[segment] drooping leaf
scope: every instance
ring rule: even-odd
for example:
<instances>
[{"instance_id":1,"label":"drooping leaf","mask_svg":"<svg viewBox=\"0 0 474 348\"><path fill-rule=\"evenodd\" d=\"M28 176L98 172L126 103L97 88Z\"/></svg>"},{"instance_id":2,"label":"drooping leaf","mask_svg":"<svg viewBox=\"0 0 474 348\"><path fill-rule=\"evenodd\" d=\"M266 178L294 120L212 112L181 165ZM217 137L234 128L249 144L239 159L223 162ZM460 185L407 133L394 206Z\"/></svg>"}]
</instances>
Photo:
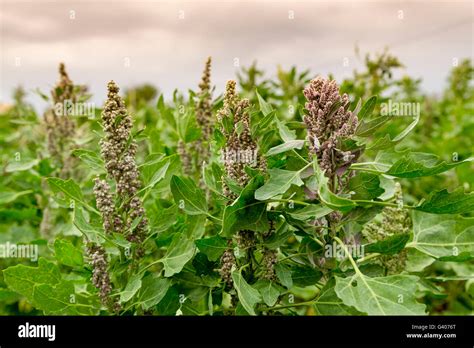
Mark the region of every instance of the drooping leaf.
<instances>
[{"instance_id":1,"label":"drooping leaf","mask_svg":"<svg viewBox=\"0 0 474 348\"><path fill-rule=\"evenodd\" d=\"M251 315L256 315L254 307L258 303L262 300L261 296L258 290L257 290L247 283L241 273L237 271L232 272L233 285L237 292L239 300L242 305L247 312Z\"/></svg>"}]
</instances>

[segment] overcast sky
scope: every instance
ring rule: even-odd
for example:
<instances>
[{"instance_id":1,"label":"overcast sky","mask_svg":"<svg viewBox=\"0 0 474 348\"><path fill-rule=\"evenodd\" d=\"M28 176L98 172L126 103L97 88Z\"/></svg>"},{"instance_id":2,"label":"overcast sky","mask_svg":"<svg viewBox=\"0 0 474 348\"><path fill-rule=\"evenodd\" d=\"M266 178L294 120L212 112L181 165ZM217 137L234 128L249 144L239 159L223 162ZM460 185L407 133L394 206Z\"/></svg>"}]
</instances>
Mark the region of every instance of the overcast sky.
<instances>
[{"instance_id":1,"label":"overcast sky","mask_svg":"<svg viewBox=\"0 0 474 348\"><path fill-rule=\"evenodd\" d=\"M123 88L147 82L156 85L168 96L175 87L182 89L197 88L205 58L211 54L213 58L213 83L221 93L226 80L235 77L235 62L245 66L255 60L270 76L274 75L278 64L286 68L296 64L300 69L310 68L313 74L327 74L331 72L339 79L352 74L352 70L360 65L353 52L356 43L362 53L381 51L386 45L406 66L404 73L423 79L422 87L428 92L439 92L445 84L448 71L452 68L454 59L473 58L474 8L472 1L254 1L172 1L100 0L90 1L0 0L1 46L1 69L0 102L10 101L12 88L20 84L29 90L37 87L47 92L57 79L57 62L64 61L74 83L89 85L95 102L103 104L107 80L113 79ZM39 97L31 97L31 101L40 106ZM343 66L344 57L348 59L349 65Z\"/></svg>"}]
</instances>

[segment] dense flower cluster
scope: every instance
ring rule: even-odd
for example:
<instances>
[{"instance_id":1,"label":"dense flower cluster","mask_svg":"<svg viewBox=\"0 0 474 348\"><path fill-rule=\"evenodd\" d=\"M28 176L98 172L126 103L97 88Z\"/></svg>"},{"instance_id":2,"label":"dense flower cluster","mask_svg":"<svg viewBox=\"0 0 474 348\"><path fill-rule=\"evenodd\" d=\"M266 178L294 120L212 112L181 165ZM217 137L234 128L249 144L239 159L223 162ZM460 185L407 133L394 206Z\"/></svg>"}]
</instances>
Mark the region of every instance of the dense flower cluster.
<instances>
[{"instance_id":1,"label":"dense flower cluster","mask_svg":"<svg viewBox=\"0 0 474 348\"><path fill-rule=\"evenodd\" d=\"M65 65L60 62L59 69L59 79L56 85L51 92L53 107L45 113L44 118L46 129L49 153L57 160L59 166L62 167L62 177L69 177L71 163L66 159L70 158L68 151L71 144L71 140L75 132L75 122L67 115L58 113L55 106L67 102L76 103L76 96L74 92L74 84L70 79L65 69Z\"/></svg>"},{"instance_id":2,"label":"dense flower cluster","mask_svg":"<svg viewBox=\"0 0 474 348\"><path fill-rule=\"evenodd\" d=\"M99 290L99 297L103 305L104 305L110 308L117 309L118 304L110 298L110 294L112 289L109 273L108 275L108 262L106 256L105 250L103 247L95 245L88 245L87 252L90 259L90 264L92 267L92 282L95 287Z\"/></svg>"},{"instance_id":3,"label":"dense flower cluster","mask_svg":"<svg viewBox=\"0 0 474 348\"><path fill-rule=\"evenodd\" d=\"M227 177L236 182L239 186L244 187L249 181L249 177L245 170L246 166L254 168L266 169L266 162L264 158L259 155L256 142L252 139L250 129L250 118L248 110L250 103L248 99L239 99L236 93L235 87L236 83L232 80L227 83L223 107L218 113L218 119L222 125L221 129L226 138L226 144L223 150L224 156L222 156ZM231 199L235 199L236 195L232 192L224 181L223 186L225 196ZM225 118L231 118L232 125L230 130L223 124L226 122Z\"/></svg>"},{"instance_id":4,"label":"dense flower cluster","mask_svg":"<svg viewBox=\"0 0 474 348\"><path fill-rule=\"evenodd\" d=\"M232 270L235 265L235 257L232 249L227 249L223 254L220 259L221 267L219 270L219 273L222 279L228 288L230 288L233 286L233 282L231 274Z\"/></svg>"},{"instance_id":5,"label":"dense flower cluster","mask_svg":"<svg viewBox=\"0 0 474 348\"><path fill-rule=\"evenodd\" d=\"M199 101L196 106L196 120L200 127L201 127L203 140L207 141L210 137L212 132L213 119L212 118L212 107L211 84L210 78L211 76L211 57L208 57L203 74L202 79L199 85L200 90L198 94Z\"/></svg>"},{"instance_id":6,"label":"dense flower cluster","mask_svg":"<svg viewBox=\"0 0 474 348\"><path fill-rule=\"evenodd\" d=\"M121 203L119 212L113 203L110 188L104 181L96 180L95 190L97 205L103 216L104 226L106 231L124 232L129 230L134 220L138 219L140 223L126 236L129 241L140 243L144 240L148 227L148 223L142 203L136 195L141 186L138 169L135 160L137 145L131 136L132 120L121 97L118 94L119 88L112 80L108 85L108 97L102 115L102 125L105 135L100 141L101 151L109 177L115 180L116 184L117 197Z\"/></svg>"},{"instance_id":7,"label":"dense flower cluster","mask_svg":"<svg viewBox=\"0 0 474 348\"><path fill-rule=\"evenodd\" d=\"M277 252L276 250L272 250L266 249L264 252L262 264L263 264L264 271L263 278L269 280L274 280L276 279L275 266L278 260L277 257Z\"/></svg>"},{"instance_id":8,"label":"dense flower cluster","mask_svg":"<svg viewBox=\"0 0 474 348\"><path fill-rule=\"evenodd\" d=\"M186 147L186 145L183 140L179 140L177 147L177 152L180 157L181 162L182 164L183 172L188 175L192 174L193 167L192 158L190 153Z\"/></svg>"},{"instance_id":9,"label":"dense flower cluster","mask_svg":"<svg viewBox=\"0 0 474 348\"><path fill-rule=\"evenodd\" d=\"M354 134L358 123L358 119L356 115L348 110L350 102L347 93L341 96L339 90L337 83L333 80L327 80L321 77L317 77L311 81L309 85L304 89L304 94L307 100L305 107L308 113L304 118L304 121L308 130L308 135L310 146L310 151L318 157L322 169L328 177L332 176L339 168L352 162L355 156L349 151L342 151L338 149L338 139L348 137Z\"/></svg>"}]
</instances>

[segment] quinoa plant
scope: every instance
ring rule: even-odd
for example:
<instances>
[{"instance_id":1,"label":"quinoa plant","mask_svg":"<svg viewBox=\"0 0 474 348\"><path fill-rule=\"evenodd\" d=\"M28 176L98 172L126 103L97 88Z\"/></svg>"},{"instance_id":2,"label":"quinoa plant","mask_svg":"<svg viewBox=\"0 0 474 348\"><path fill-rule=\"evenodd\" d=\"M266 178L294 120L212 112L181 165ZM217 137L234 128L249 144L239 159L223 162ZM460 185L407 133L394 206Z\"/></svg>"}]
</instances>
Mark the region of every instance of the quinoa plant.
<instances>
[{"instance_id":1,"label":"quinoa plant","mask_svg":"<svg viewBox=\"0 0 474 348\"><path fill-rule=\"evenodd\" d=\"M48 128L45 144L58 159L6 167L2 185L17 179L18 185L0 196L0 215L11 219L2 224L13 237L21 228L31 234L31 240L38 240L39 220L20 221L42 193L33 185L45 178L51 190L47 192L67 213L61 215L65 231L54 236L43 236L41 257L27 264L4 264L0 286L0 308L4 313L10 304L28 303L31 314L78 315L408 315L472 313L472 262L474 255L474 194L465 173L472 170L471 149L442 158L423 149L432 146L416 143L417 136L429 143L419 128L425 126L422 114L399 118L392 112L385 114L381 111L391 96L370 96L372 91L386 92L396 84L389 72L401 64L387 53L374 61L366 60L370 71L340 85L334 79L320 76L308 81L309 72L281 71L275 82L264 78L255 65L239 73L240 88L233 79L213 90L211 82L211 58L207 59L199 91L186 94L175 91L171 101L160 94L154 111L145 117L140 110L150 111L151 104L134 102L130 95L125 99L134 105L126 105L115 82L107 84L107 97L99 119L82 120L89 139L73 146L69 141L75 126L51 113L56 126ZM470 144L465 138L469 127L461 114L472 106L465 100L472 92L470 81L462 72L473 70L464 62L449 79L458 88L446 94L436 111L455 108L462 144ZM62 66L59 91L53 92L53 99L73 98L72 85ZM73 171L56 171L53 163L74 153L80 160ZM416 101L423 98L406 79L402 94L398 89L391 97L411 94ZM455 141L438 128L435 136ZM19 171L29 182L20 181ZM88 175L74 175L79 169Z\"/></svg>"}]
</instances>

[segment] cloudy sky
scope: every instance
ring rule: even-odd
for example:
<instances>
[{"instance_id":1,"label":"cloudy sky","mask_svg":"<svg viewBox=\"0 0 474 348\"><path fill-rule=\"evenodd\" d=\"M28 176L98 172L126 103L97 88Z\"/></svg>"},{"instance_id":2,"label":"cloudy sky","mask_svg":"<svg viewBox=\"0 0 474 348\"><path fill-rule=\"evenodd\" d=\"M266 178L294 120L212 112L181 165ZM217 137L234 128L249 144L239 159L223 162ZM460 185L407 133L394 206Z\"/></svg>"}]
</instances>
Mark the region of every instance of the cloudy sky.
<instances>
[{"instance_id":1,"label":"cloudy sky","mask_svg":"<svg viewBox=\"0 0 474 348\"><path fill-rule=\"evenodd\" d=\"M386 45L406 66L404 73L423 78L423 88L429 92L439 92L445 84L447 74L456 59L473 58L474 8L473 1L274 1L210 1L104 0L87 1L57 0L0 0L1 77L0 102L9 102L13 87L22 84L28 91L37 87L46 92L57 79L57 63L64 60L73 82L89 85L97 103L102 103L105 97L105 87L108 80L115 79L123 88L146 82L157 85L168 96L174 88L197 88L205 57L213 56L213 82L221 92L226 81L234 76L238 64L245 66L256 60L270 75L274 75L278 64L286 68L296 64L300 69L310 68L313 74L326 74L332 72L338 78L351 75L354 68L360 67L360 61L355 57L354 48L357 44L362 53L382 51ZM32 97L31 101L40 106L39 97ZM350 64L344 66L344 59Z\"/></svg>"}]
</instances>

